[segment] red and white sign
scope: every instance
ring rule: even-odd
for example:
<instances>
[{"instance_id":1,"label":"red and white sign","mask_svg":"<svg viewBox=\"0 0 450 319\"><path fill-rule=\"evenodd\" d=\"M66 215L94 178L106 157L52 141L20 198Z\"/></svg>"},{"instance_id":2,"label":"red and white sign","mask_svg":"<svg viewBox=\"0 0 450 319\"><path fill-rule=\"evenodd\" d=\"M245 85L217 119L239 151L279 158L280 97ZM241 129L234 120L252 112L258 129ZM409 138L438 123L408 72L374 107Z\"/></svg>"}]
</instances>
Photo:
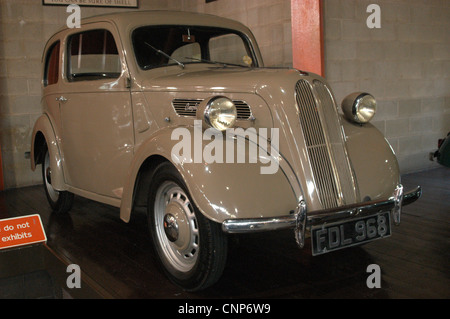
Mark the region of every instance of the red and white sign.
<instances>
[{"instance_id":1,"label":"red and white sign","mask_svg":"<svg viewBox=\"0 0 450 319\"><path fill-rule=\"evenodd\" d=\"M0 250L19 246L28 245L48 241L39 214L31 215L18 217L5 219L0 219Z\"/></svg>"}]
</instances>

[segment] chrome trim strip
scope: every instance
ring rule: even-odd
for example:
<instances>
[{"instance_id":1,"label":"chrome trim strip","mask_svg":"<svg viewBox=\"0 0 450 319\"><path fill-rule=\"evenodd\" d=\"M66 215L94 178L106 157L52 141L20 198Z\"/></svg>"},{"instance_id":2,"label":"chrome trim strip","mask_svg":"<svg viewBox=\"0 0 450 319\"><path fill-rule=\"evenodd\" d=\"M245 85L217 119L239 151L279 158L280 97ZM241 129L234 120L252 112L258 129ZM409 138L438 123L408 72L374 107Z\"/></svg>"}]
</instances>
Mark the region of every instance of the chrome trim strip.
<instances>
[{"instance_id":1,"label":"chrome trim strip","mask_svg":"<svg viewBox=\"0 0 450 319\"><path fill-rule=\"evenodd\" d=\"M401 211L404 194L403 195L404 190L402 185L400 183L395 190L393 198L394 202L394 207L392 211L393 218L396 225L399 225L400 223Z\"/></svg>"},{"instance_id":2,"label":"chrome trim strip","mask_svg":"<svg viewBox=\"0 0 450 319\"><path fill-rule=\"evenodd\" d=\"M421 197L422 191L421 187L419 186L407 193L399 192L404 187L400 184L394 192L393 196L386 200L366 202L337 208L312 212L306 214L306 205L304 205L304 201L300 201L295 213L291 215L269 218L239 219L231 219L225 220L222 224L222 230L227 233L241 233L278 230L293 228L300 229L301 233L300 235L304 234L304 228L322 224L364 216L384 211L390 211L395 222L396 215L400 221L400 214L402 206L412 203Z\"/></svg>"},{"instance_id":3,"label":"chrome trim strip","mask_svg":"<svg viewBox=\"0 0 450 319\"><path fill-rule=\"evenodd\" d=\"M240 219L231 219L225 220L222 224L222 230L227 233L234 234L245 233L250 232L269 231L292 228L296 227L297 217L293 214L291 215L269 218Z\"/></svg>"}]
</instances>

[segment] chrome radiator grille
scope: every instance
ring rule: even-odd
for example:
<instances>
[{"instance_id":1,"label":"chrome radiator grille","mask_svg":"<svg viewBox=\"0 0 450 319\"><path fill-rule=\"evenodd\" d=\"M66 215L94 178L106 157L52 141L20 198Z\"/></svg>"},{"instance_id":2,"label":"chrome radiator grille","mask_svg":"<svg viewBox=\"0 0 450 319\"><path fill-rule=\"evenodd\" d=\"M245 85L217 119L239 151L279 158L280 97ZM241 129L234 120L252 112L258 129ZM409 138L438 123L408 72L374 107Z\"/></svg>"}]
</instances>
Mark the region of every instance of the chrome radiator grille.
<instances>
[{"instance_id":1,"label":"chrome radiator grille","mask_svg":"<svg viewBox=\"0 0 450 319\"><path fill-rule=\"evenodd\" d=\"M355 182L346 152L341 128L336 108L330 93L322 82L315 80L312 86L307 80L299 80L295 86L296 101L299 112L300 121L307 149L316 188L322 205L325 209L356 202L356 193Z\"/></svg>"}]
</instances>

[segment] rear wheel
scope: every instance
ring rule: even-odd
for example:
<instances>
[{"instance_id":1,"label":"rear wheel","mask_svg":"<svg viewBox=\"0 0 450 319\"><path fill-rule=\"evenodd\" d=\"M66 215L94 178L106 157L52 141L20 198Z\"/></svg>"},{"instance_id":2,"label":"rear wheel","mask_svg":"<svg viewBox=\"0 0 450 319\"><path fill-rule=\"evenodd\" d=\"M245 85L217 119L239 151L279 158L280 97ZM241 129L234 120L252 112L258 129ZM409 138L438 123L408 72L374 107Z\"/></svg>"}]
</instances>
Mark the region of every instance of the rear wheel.
<instances>
[{"instance_id":1,"label":"rear wheel","mask_svg":"<svg viewBox=\"0 0 450 319\"><path fill-rule=\"evenodd\" d=\"M50 159L48 150L46 150L43 161L42 166L42 175L45 192L49 203L51 207L55 213L67 213L71 209L74 195L72 193L65 191L58 191L52 187L52 179L50 164Z\"/></svg>"},{"instance_id":2,"label":"rear wheel","mask_svg":"<svg viewBox=\"0 0 450 319\"><path fill-rule=\"evenodd\" d=\"M162 163L156 170L151 182L148 201L148 220L155 250L164 271L171 281L187 290L194 291L204 289L213 284L220 278L226 262L227 248L227 237L221 230L220 225L204 217L198 210L188 194L187 189L178 171L169 163Z\"/></svg>"}]
</instances>

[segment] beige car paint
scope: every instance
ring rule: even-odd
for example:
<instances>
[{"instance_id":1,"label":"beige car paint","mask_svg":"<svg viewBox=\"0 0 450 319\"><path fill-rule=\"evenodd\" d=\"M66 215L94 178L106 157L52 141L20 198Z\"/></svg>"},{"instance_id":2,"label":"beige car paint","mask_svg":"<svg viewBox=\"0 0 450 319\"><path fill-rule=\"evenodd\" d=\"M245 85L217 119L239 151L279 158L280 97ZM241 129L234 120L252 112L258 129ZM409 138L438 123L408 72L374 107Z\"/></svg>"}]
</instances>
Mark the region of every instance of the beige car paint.
<instances>
[{"instance_id":1,"label":"beige car paint","mask_svg":"<svg viewBox=\"0 0 450 319\"><path fill-rule=\"evenodd\" d=\"M347 138L347 147L358 182L359 190L362 199L367 196L374 198L388 198L392 195L392 191L400 181L400 174L397 160L395 156L394 152L388 142L382 143L384 137L379 130L369 123L362 125L351 123L342 118L342 122Z\"/></svg>"},{"instance_id":2,"label":"beige car paint","mask_svg":"<svg viewBox=\"0 0 450 319\"><path fill-rule=\"evenodd\" d=\"M251 107L256 120L237 122L242 127L280 128L280 152L282 156L280 170L274 175L260 175L258 166L251 164L174 164L182 176L194 201L204 215L218 222L228 219L285 216L295 209L300 198L305 198L309 212L322 209L315 187L295 104L294 93L295 83L302 78L326 81L315 74L306 75L296 70L226 68L210 65L172 66L145 71L137 66L130 38L131 33L136 27L151 24L181 24L218 26L238 30L247 35L254 48L254 53L259 65L263 66L261 55L251 32L240 23L212 16L181 13L136 12L132 13L108 15L85 19L81 29L100 27L106 28L112 32L119 47L122 69L121 77L108 83L102 80L69 83L65 75L65 46L68 35L81 31L64 29L51 38L46 48L58 37L61 41L62 70L58 84L44 88L44 114L37 122L33 133L31 167L36 169L35 133L40 132L44 135L51 155L52 182L56 190L68 190L76 194L119 207L121 219L128 222L133 208L137 178L143 163L155 157L171 160L171 149L176 142L171 139L172 128L183 126L192 129L194 118L178 117L170 103L175 98L196 98L207 99L216 95L225 95L232 99L245 100ZM381 134L372 125L356 126L341 119L347 141L347 149L357 181L359 196L369 196L373 199L389 198L400 180L397 162L389 145ZM64 96L68 101L64 103L56 102L57 96ZM376 155L367 157L369 150L377 150ZM115 125L123 128L116 130Z\"/></svg>"},{"instance_id":3,"label":"beige car paint","mask_svg":"<svg viewBox=\"0 0 450 319\"><path fill-rule=\"evenodd\" d=\"M36 155L39 150L36 149L37 144L35 143L39 134L43 137L46 142L50 155L50 165L52 172L52 186L56 189L61 191L63 190L67 190L67 187L64 181L64 177L63 173L62 162L55 132L54 132L50 121L47 115L41 115L37 120L34 126L32 135L31 154L31 167L33 171L36 169Z\"/></svg>"}]
</instances>

